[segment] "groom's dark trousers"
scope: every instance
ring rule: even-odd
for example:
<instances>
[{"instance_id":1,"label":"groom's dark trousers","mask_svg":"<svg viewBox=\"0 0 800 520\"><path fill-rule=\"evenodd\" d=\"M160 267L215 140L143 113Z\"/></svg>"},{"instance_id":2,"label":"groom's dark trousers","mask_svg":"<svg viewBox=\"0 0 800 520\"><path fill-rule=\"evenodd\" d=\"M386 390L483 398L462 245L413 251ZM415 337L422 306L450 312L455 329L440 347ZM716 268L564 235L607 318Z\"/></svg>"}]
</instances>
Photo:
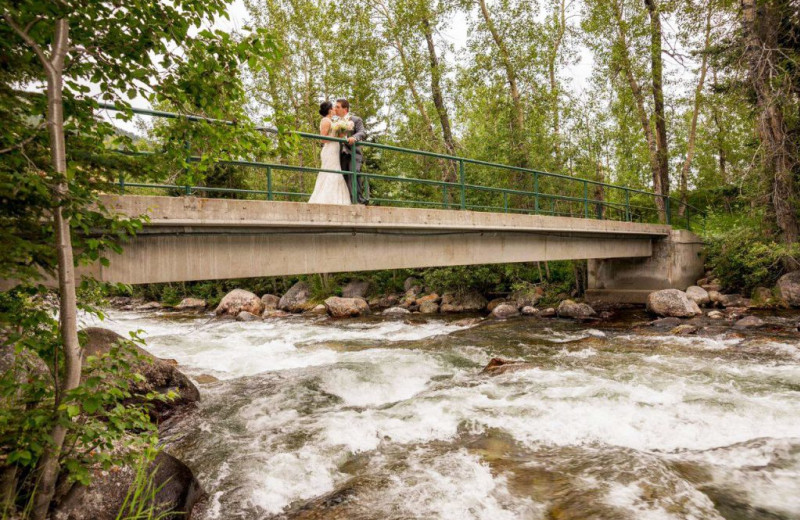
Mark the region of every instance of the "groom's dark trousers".
<instances>
[{"instance_id":1,"label":"groom's dark trousers","mask_svg":"<svg viewBox=\"0 0 800 520\"><path fill-rule=\"evenodd\" d=\"M353 204L367 204L369 201L369 184L366 178L358 176L357 196L353 198L353 174L344 174L347 185ZM367 135L362 119L355 115L351 114L350 117L354 125L353 131L348 132L348 137L353 137L358 141L362 141L366 139ZM340 147L340 164L343 171L347 172L352 170L352 149L350 145L343 143ZM356 146L355 163L355 171L360 172L363 161L363 157L361 147Z\"/></svg>"}]
</instances>

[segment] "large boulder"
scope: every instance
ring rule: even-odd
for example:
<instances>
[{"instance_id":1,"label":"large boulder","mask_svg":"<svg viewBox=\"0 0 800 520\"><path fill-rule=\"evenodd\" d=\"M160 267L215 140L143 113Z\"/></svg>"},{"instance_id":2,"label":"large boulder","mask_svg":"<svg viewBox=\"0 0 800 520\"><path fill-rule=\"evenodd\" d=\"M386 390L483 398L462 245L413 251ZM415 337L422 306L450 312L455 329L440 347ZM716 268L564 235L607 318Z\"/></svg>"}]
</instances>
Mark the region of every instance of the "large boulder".
<instances>
[{"instance_id":1,"label":"large boulder","mask_svg":"<svg viewBox=\"0 0 800 520\"><path fill-rule=\"evenodd\" d=\"M470 291L468 292L455 294L449 293L443 295L440 308L441 312L446 313L469 312L478 312L484 310L488 302L481 294L476 291Z\"/></svg>"},{"instance_id":2,"label":"large boulder","mask_svg":"<svg viewBox=\"0 0 800 520\"><path fill-rule=\"evenodd\" d=\"M491 312L491 317L497 319L506 319L520 315L516 305L507 303L503 303L496 306Z\"/></svg>"},{"instance_id":3,"label":"large boulder","mask_svg":"<svg viewBox=\"0 0 800 520\"><path fill-rule=\"evenodd\" d=\"M261 299L263 305L264 311L270 311L278 309L279 304L281 299L277 296L272 294L264 294Z\"/></svg>"},{"instance_id":4,"label":"large boulder","mask_svg":"<svg viewBox=\"0 0 800 520\"><path fill-rule=\"evenodd\" d=\"M691 286L686 290L686 294L689 299L695 302L698 306L702 306L707 305L710 301L709 295L707 291L701 287L697 286Z\"/></svg>"},{"instance_id":5,"label":"large boulder","mask_svg":"<svg viewBox=\"0 0 800 520\"><path fill-rule=\"evenodd\" d=\"M153 401L153 413L156 418L162 419L170 416L182 406L199 401L200 393L194 384L172 364L155 356L135 345L131 346L144 360L135 360L132 369L144 377L144 381L131 382L131 391L136 395L144 395L151 392L165 394L173 390L179 395L176 399L164 402L160 401ZM82 351L84 359L89 356L98 356L109 353L112 347L121 341L126 341L123 337L113 331L96 327L91 327L83 330L87 340Z\"/></svg>"},{"instance_id":6,"label":"large boulder","mask_svg":"<svg viewBox=\"0 0 800 520\"><path fill-rule=\"evenodd\" d=\"M205 309L207 305L205 299L193 298L184 298L179 304L174 307L175 310L188 311L201 311Z\"/></svg>"},{"instance_id":7,"label":"large boulder","mask_svg":"<svg viewBox=\"0 0 800 520\"><path fill-rule=\"evenodd\" d=\"M583 319L592 317L596 315L595 311L592 307L585 303L577 303L568 299L561 302L560 303L557 310L558 317L569 318Z\"/></svg>"},{"instance_id":8,"label":"large boulder","mask_svg":"<svg viewBox=\"0 0 800 520\"><path fill-rule=\"evenodd\" d=\"M420 314L435 314L439 312L440 305L434 300L426 300L421 302L418 301L418 306Z\"/></svg>"},{"instance_id":9,"label":"large boulder","mask_svg":"<svg viewBox=\"0 0 800 520\"><path fill-rule=\"evenodd\" d=\"M407 292L413 289L416 293L420 293L422 290L421 282L416 278L412 277L409 277L404 281L403 290Z\"/></svg>"},{"instance_id":10,"label":"large boulder","mask_svg":"<svg viewBox=\"0 0 800 520\"><path fill-rule=\"evenodd\" d=\"M686 318L694 317L703 313L697 304L688 297L684 292L677 289L665 289L649 293L647 300L647 309L651 312L660 316Z\"/></svg>"},{"instance_id":11,"label":"large boulder","mask_svg":"<svg viewBox=\"0 0 800 520\"><path fill-rule=\"evenodd\" d=\"M352 280L345 285L342 289L342 297L347 298L364 298L367 294L370 287L369 281L359 280Z\"/></svg>"},{"instance_id":12,"label":"large boulder","mask_svg":"<svg viewBox=\"0 0 800 520\"><path fill-rule=\"evenodd\" d=\"M537 286L535 287L529 287L512 292L509 296L508 299L514 302L518 308L521 308L527 306L535 307L537 305L544 295L544 291L542 287Z\"/></svg>"},{"instance_id":13,"label":"large boulder","mask_svg":"<svg viewBox=\"0 0 800 520\"><path fill-rule=\"evenodd\" d=\"M260 315L263 310L263 304L260 298L253 293L242 289L234 289L223 297L215 311L216 315L221 315L236 316L243 311L256 315Z\"/></svg>"},{"instance_id":14,"label":"large boulder","mask_svg":"<svg viewBox=\"0 0 800 520\"><path fill-rule=\"evenodd\" d=\"M800 271L794 271L784 275L778 280L777 285L779 296L788 304L795 307L800 307Z\"/></svg>"},{"instance_id":15,"label":"large boulder","mask_svg":"<svg viewBox=\"0 0 800 520\"><path fill-rule=\"evenodd\" d=\"M373 298L369 300L369 304L371 308L377 308L384 309L396 306L400 300L400 295L394 294L388 294L390 295L378 296Z\"/></svg>"},{"instance_id":16,"label":"large boulder","mask_svg":"<svg viewBox=\"0 0 800 520\"><path fill-rule=\"evenodd\" d=\"M97 469L93 471L91 484L87 486L74 484L52 514L52 520L116 520L125 501L127 495L136 479L136 467L124 466L105 470ZM155 458L148 470L153 476L152 483L155 493L155 513L153 517L168 519L189 518L194 505L205 494L190 469L181 461L162 451Z\"/></svg>"},{"instance_id":17,"label":"large boulder","mask_svg":"<svg viewBox=\"0 0 800 520\"><path fill-rule=\"evenodd\" d=\"M328 313L331 317L338 318L355 317L364 315L369 313L369 307L367 302L362 298L353 298L329 297L324 303Z\"/></svg>"},{"instance_id":18,"label":"large boulder","mask_svg":"<svg viewBox=\"0 0 800 520\"><path fill-rule=\"evenodd\" d=\"M738 329L757 328L767 325L763 320L758 317L754 316L748 316L743 318L742 318L735 322L734 328Z\"/></svg>"},{"instance_id":19,"label":"large boulder","mask_svg":"<svg viewBox=\"0 0 800 520\"><path fill-rule=\"evenodd\" d=\"M727 308L732 307L746 307L747 303L741 294L722 294L720 297L719 302L722 306Z\"/></svg>"},{"instance_id":20,"label":"large boulder","mask_svg":"<svg viewBox=\"0 0 800 520\"><path fill-rule=\"evenodd\" d=\"M383 316L394 317L403 317L411 314L410 311L402 307L392 307L385 309L382 313Z\"/></svg>"},{"instance_id":21,"label":"large boulder","mask_svg":"<svg viewBox=\"0 0 800 520\"><path fill-rule=\"evenodd\" d=\"M278 307L281 310L289 312L298 313L307 310L311 291L307 283L303 282L297 282L280 299Z\"/></svg>"},{"instance_id":22,"label":"large boulder","mask_svg":"<svg viewBox=\"0 0 800 520\"><path fill-rule=\"evenodd\" d=\"M236 321L243 322L247 322L260 321L260 316L259 316L247 311L242 311L236 315Z\"/></svg>"}]
</instances>

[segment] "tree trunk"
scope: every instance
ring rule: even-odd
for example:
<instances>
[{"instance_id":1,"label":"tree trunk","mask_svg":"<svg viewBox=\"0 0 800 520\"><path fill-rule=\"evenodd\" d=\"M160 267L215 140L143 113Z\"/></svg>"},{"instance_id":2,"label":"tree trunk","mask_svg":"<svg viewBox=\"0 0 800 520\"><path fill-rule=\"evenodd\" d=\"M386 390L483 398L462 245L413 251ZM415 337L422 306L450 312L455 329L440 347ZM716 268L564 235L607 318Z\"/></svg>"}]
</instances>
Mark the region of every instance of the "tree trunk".
<instances>
[{"instance_id":1,"label":"tree trunk","mask_svg":"<svg viewBox=\"0 0 800 520\"><path fill-rule=\"evenodd\" d=\"M429 58L431 77L431 89L434 105L437 111L442 129L442 134L445 148L449 155L455 155L455 145L447 109L444 103L441 86L441 69L437 55L431 27L428 18L422 18L422 25L426 40ZM445 170L444 181L454 183L458 181L458 176L455 163L449 160L449 165Z\"/></svg>"},{"instance_id":2,"label":"tree trunk","mask_svg":"<svg viewBox=\"0 0 800 520\"><path fill-rule=\"evenodd\" d=\"M55 198L57 207L53 210L58 262L58 277L60 300L59 316L64 362L64 374L54 402L56 413L61 402L67 392L77 387L80 381L81 361L77 327L77 309L75 283L75 270L71 240L69 217L64 215L62 206L68 197L67 163L66 155L62 95L64 62L69 44L69 26L66 18L56 21L52 58L45 65L47 80L47 125L49 130L52 166L57 180ZM46 517L54 494L60 468L59 459L67 431L66 427L60 424L54 427L51 433L51 443L39 463L39 479L32 517L36 520L42 520Z\"/></svg>"},{"instance_id":3,"label":"tree trunk","mask_svg":"<svg viewBox=\"0 0 800 520\"><path fill-rule=\"evenodd\" d=\"M486 4L485 0L479 0L480 9L488 30L499 51L502 65L504 69L509 86L513 112L511 121L512 127L511 143L514 150L514 165L520 167L527 168L529 164L526 140L524 133L524 110L522 105L521 96L518 88L516 71L511 61L511 57L507 47L502 37L496 29Z\"/></svg>"},{"instance_id":4,"label":"tree trunk","mask_svg":"<svg viewBox=\"0 0 800 520\"><path fill-rule=\"evenodd\" d=\"M647 8L650 20L650 38L651 72L653 92L655 128L657 155L657 169L654 173L654 190L658 195L669 196L669 190L668 146L663 92L662 35L659 10L656 0L644 0ZM657 197L657 202L661 201L660 213L665 212L665 202L663 198ZM667 217L663 216L662 221Z\"/></svg>"},{"instance_id":5,"label":"tree trunk","mask_svg":"<svg viewBox=\"0 0 800 520\"><path fill-rule=\"evenodd\" d=\"M758 6L756 0L741 0L742 27L745 41L745 56L748 61L750 81L756 94L757 104L757 130L762 146L765 172L770 178L771 190L770 199L776 222L786 243L792 244L798 241L798 224L793 202L794 192L792 174L796 159L792 151L783 113L787 87L771 76L777 68L778 33L781 21L775 5L769 1Z\"/></svg>"},{"instance_id":6,"label":"tree trunk","mask_svg":"<svg viewBox=\"0 0 800 520\"><path fill-rule=\"evenodd\" d=\"M688 192L688 179L689 173L695 152L696 142L696 133L698 117L703 94L704 84L707 72L708 56L709 47L710 47L712 4L710 4L707 12L705 28L705 36L698 82L695 91L695 95L688 136L686 157L681 170L680 185L680 200L679 215L682 216L685 214Z\"/></svg>"},{"instance_id":7,"label":"tree trunk","mask_svg":"<svg viewBox=\"0 0 800 520\"><path fill-rule=\"evenodd\" d=\"M560 48L562 44L566 28L565 5L565 0L560 0L554 7L554 18L555 32L548 59L548 73L550 85L550 94L552 107L553 129L553 149L556 166L556 170L561 170L562 165L561 150L560 109L559 103L560 97L559 87L556 75L556 69Z\"/></svg>"}]
</instances>

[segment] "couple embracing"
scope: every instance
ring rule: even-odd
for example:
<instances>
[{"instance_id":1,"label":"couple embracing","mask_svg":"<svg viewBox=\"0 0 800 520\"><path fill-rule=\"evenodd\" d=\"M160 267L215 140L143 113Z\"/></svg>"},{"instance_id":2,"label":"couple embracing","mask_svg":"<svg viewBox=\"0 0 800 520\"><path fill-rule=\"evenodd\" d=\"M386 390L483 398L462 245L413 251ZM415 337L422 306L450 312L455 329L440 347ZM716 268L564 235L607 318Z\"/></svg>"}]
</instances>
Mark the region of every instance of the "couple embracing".
<instances>
[{"instance_id":1,"label":"couple embracing","mask_svg":"<svg viewBox=\"0 0 800 520\"><path fill-rule=\"evenodd\" d=\"M347 144L334 141L326 141L321 152L321 169L326 170L335 170L350 171L353 158L353 148L355 148L355 171L360 172L363 157L360 148L352 145L366 138L366 132L361 118L349 112L350 105L347 99L338 99L335 105L328 101L321 103L320 112L322 119L320 123L320 135L328 137L347 137ZM341 174L322 171L318 175L309 203L347 205L352 203L368 204L368 185L363 177L358 177L357 200L352 200L352 175L347 173Z\"/></svg>"}]
</instances>

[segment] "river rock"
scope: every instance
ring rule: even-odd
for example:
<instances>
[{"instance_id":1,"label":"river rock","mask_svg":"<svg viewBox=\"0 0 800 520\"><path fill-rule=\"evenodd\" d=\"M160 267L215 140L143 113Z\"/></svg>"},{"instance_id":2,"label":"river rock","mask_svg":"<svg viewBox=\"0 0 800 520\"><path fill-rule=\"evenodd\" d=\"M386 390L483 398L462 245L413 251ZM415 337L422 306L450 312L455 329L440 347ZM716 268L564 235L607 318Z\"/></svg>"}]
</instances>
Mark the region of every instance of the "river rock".
<instances>
[{"instance_id":1,"label":"river rock","mask_svg":"<svg viewBox=\"0 0 800 520\"><path fill-rule=\"evenodd\" d=\"M435 314L439 312L439 304L434 300L428 300L420 302L418 299L419 309L420 314Z\"/></svg>"},{"instance_id":2,"label":"river rock","mask_svg":"<svg viewBox=\"0 0 800 520\"><path fill-rule=\"evenodd\" d=\"M708 318L713 319L724 319L725 315L720 311L716 310L713 310L708 313Z\"/></svg>"},{"instance_id":3,"label":"river rock","mask_svg":"<svg viewBox=\"0 0 800 520\"><path fill-rule=\"evenodd\" d=\"M511 360L500 358L492 358L481 373L493 376L502 374L504 373L535 368L534 364L516 360Z\"/></svg>"},{"instance_id":4,"label":"river rock","mask_svg":"<svg viewBox=\"0 0 800 520\"><path fill-rule=\"evenodd\" d=\"M323 304L318 304L308 311L306 312L307 314L322 315L327 313L327 307Z\"/></svg>"},{"instance_id":5,"label":"river rock","mask_svg":"<svg viewBox=\"0 0 800 520\"><path fill-rule=\"evenodd\" d=\"M679 318L675 317L667 317L654 320L648 323L648 325L653 327L660 328L673 328L679 326L682 322Z\"/></svg>"},{"instance_id":6,"label":"river rock","mask_svg":"<svg viewBox=\"0 0 800 520\"><path fill-rule=\"evenodd\" d=\"M242 289L234 289L224 296L215 310L215 314L220 315L238 316L243 311L256 315L260 315L263 310L263 304L260 298L253 293Z\"/></svg>"},{"instance_id":7,"label":"river rock","mask_svg":"<svg viewBox=\"0 0 800 520\"><path fill-rule=\"evenodd\" d=\"M324 303L328 313L331 317L338 318L355 317L364 315L369 313L369 307L367 302L362 298L329 297Z\"/></svg>"},{"instance_id":8,"label":"river rock","mask_svg":"<svg viewBox=\"0 0 800 520\"><path fill-rule=\"evenodd\" d=\"M130 466L105 470L97 469L93 471L91 484L87 487L75 483L52 514L52 520L116 520L127 495L135 479L136 469ZM190 469L181 461L162 451L158 454L150 465L149 472L153 472L153 486L158 490L155 494L155 518L189 518L193 506L204 494L202 488Z\"/></svg>"},{"instance_id":9,"label":"river rock","mask_svg":"<svg viewBox=\"0 0 800 520\"><path fill-rule=\"evenodd\" d=\"M793 307L800 307L800 270L784 274L778 281L777 287L780 298Z\"/></svg>"},{"instance_id":10,"label":"river rock","mask_svg":"<svg viewBox=\"0 0 800 520\"><path fill-rule=\"evenodd\" d=\"M554 317L558 314L557 313L556 309L552 307L549 307L544 309L539 312L539 316L548 318L550 317Z\"/></svg>"},{"instance_id":11,"label":"river rock","mask_svg":"<svg viewBox=\"0 0 800 520\"><path fill-rule=\"evenodd\" d=\"M535 316L539 314L539 310L532 306L527 305L529 306L524 306L521 310L521 314L527 316Z\"/></svg>"},{"instance_id":12,"label":"river rock","mask_svg":"<svg viewBox=\"0 0 800 520\"><path fill-rule=\"evenodd\" d=\"M507 318L518 316L519 312L516 305L511 304L507 303L503 303L496 306L491 312L490 316L495 319L509 319Z\"/></svg>"},{"instance_id":13,"label":"river rock","mask_svg":"<svg viewBox=\"0 0 800 520\"><path fill-rule=\"evenodd\" d=\"M697 286L691 286L686 290L686 294L689 299L695 302L698 306L702 306L707 305L710 301L709 295L707 291L701 287Z\"/></svg>"},{"instance_id":14,"label":"river rock","mask_svg":"<svg viewBox=\"0 0 800 520\"><path fill-rule=\"evenodd\" d=\"M395 306L400 302L401 296L397 294L391 294L373 298L368 302L371 308L377 308L384 309L389 308Z\"/></svg>"},{"instance_id":15,"label":"river rock","mask_svg":"<svg viewBox=\"0 0 800 520\"><path fill-rule=\"evenodd\" d=\"M297 282L280 299L278 307L281 310L294 313L300 313L307 309L310 295L310 289L307 283L303 282Z\"/></svg>"},{"instance_id":16,"label":"river rock","mask_svg":"<svg viewBox=\"0 0 800 520\"><path fill-rule=\"evenodd\" d=\"M265 311L278 309L279 304L281 299L277 296L272 294L264 294L261 298L262 303Z\"/></svg>"},{"instance_id":17,"label":"river rock","mask_svg":"<svg viewBox=\"0 0 800 520\"><path fill-rule=\"evenodd\" d=\"M417 295L422 291L422 287L421 283L417 278L413 277L409 277L404 281L403 290L407 292L410 291L414 291Z\"/></svg>"},{"instance_id":18,"label":"river rock","mask_svg":"<svg viewBox=\"0 0 800 520\"><path fill-rule=\"evenodd\" d=\"M219 382L219 379L212 375L208 374L200 374L193 379L199 384L210 384L214 383Z\"/></svg>"},{"instance_id":19,"label":"river rock","mask_svg":"<svg viewBox=\"0 0 800 520\"><path fill-rule=\"evenodd\" d=\"M537 286L535 287L529 287L512 292L507 299L514 302L519 309L526 306L535 307L544 295L544 291L542 287Z\"/></svg>"},{"instance_id":20,"label":"river rock","mask_svg":"<svg viewBox=\"0 0 800 520\"><path fill-rule=\"evenodd\" d=\"M721 305L723 296L719 291L715 290L709 290L708 293L710 302L715 305Z\"/></svg>"},{"instance_id":21,"label":"river rock","mask_svg":"<svg viewBox=\"0 0 800 520\"><path fill-rule=\"evenodd\" d=\"M466 318L462 319L452 322L453 325L461 327L472 327L477 325L483 322L485 320L482 318L471 317L473 318Z\"/></svg>"},{"instance_id":22,"label":"river rock","mask_svg":"<svg viewBox=\"0 0 800 520\"><path fill-rule=\"evenodd\" d=\"M162 308L162 304L158 302L154 301L150 301L136 306L133 310L139 311L154 310Z\"/></svg>"},{"instance_id":23,"label":"river rock","mask_svg":"<svg viewBox=\"0 0 800 520\"><path fill-rule=\"evenodd\" d=\"M267 309L262 313L262 318L283 318L291 316L292 314L288 312L276 309L274 310Z\"/></svg>"},{"instance_id":24,"label":"river rock","mask_svg":"<svg viewBox=\"0 0 800 520\"><path fill-rule=\"evenodd\" d=\"M207 304L205 300L197 298L193 298L184 298L179 304L174 307L175 310L188 311L201 311L205 309Z\"/></svg>"},{"instance_id":25,"label":"river rock","mask_svg":"<svg viewBox=\"0 0 800 520\"><path fill-rule=\"evenodd\" d=\"M755 316L748 316L743 318L742 318L735 322L734 328L739 329L754 328L758 328L764 326L765 322L761 319Z\"/></svg>"},{"instance_id":26,"label":"river rock","mask_svg":"<svg viewBox=\"0 0 800 520\"><path fill-rule=\"evenodd\" d=\"M382 313L382 315L385 316L393 317L410 315L411 313L410 311L402 307L392 307L385 309Z\"/></svg>"},{"instance_id":27,"label":"river rock","mask_svg":"<svg viewBox=\"0 0 800 520\"><path fill-rule=\"evenodd\" d=\"M342 297L347 298L364 298L367 294L370 287L370 282L363 280L350 280L342 289Z\"/></svg>"},{"instance_id":28,"label":"river rock","mask_svg":"<svg viewBox=\"0 0 800 520\"><path fill-rule=\"evenodd\" d=\"M418 292L412 290L408 290L404 295L399 302L400 306L407 309L416 305Z\"/></svg>"},{"instance_id":29,"label":"river rock","mask_svg":"<svg viewBox=\"0 0 800 520\"><path fill-rule=\"evenodd\" d=\"M759 304L763 304L767 303L771 300L773 296L772 292L769 288L763 287L757 287L753 290L752 297L753 301Z\"/></svg>"},{"instance_id":30,"label":"river rock","mask_svg":"<svg viewBox=\"0 0 800 520\"><path fill-rule=\"evenodd\" d=\"M236 315L236 321L242 322L246 322L261 321L259 316L247 311L242 311Z\"/></svg>"},{"instance_id":31,"label":"river rock","mask_svg":"<svg viewBox=\"0 0 800 520\"><path fill-rule=\"evenodd\" d=\"M426 302L432 302L437 303L441 300L440 296L436 293L431 293L426 295L417 297L416 300L416 304L420 305Z\"/></svg>"},{"instance_id":32,"label":"river rock","mask_svg":"<svg viewBox=\"0 0 800 520\"><path fill-rule=\"evenodd\" d=\"M647 299L647 309L651 312L660 316L688 318L703 314L699 307L694 301L690 300L684 292L676 289L665 289L649 293Z\"/></svg>"},{"instance_id":33,"label":"river rock","mask_svg":"<svg viewBox=\"0 0 800 520\"><path fill-rule=\"evenodd\" d=\"M131 393L138 395L144 395L150 392L157 392L163 394L174 391L178 394L177 398L168 402L156 401L152 403L154 415L161 419L168 417L183 405L194 403L200 399L200 393L193 383L173 365L154 356L136 345L131 345L145 361L134 361L133 370L144 376L144 381L131 382ZM125 341L123 337L112 331L103 328L91 327L84 330L87 340L82 350L82 357L108 354L113 346L120 341Z\"/></svg>"},{"instance_id":34,"label":"river rock","mask_svg":"<svg viewBox=\"0 0 800 520\"><path fill-rule=\"evenodd\" d=\"M557 312L558 316L564 318L571 318L582 319L591 317L596 315L595 311L592 307L585 303L578 303L568 299L561 302L558 307Z\"/></svg>"},{"instance_id":35,"label":"river rock","mask_svg":"<svg viewBox=\"0 0 800 520\"><path fill-rule=\"evenodd\" d=\"M698 330L697 326L686 324L681 324L671 330L669 334L678 335L689 335L696 334Z\"/></svg>"},{"instance_id":36,"label":"river rock","mask_svg":"<svg viewBox=\"0 0 800 520\"><path fill-rule=\"evenodd\" d=\"M741 294L724 294L719 297L719 302L722 306L727 308L732 307L746 307L747 303Z\"/></svg>"},{"instance_id":37,"label":"river rock","mask_svg":"<svg viewBox=\"0 0 800 520\"><path fill-rule=\"evenodd\" d=\"M469 291L469 292L453 294L454 293L447 293L442 296L442 300L440 310L444 313L471 312L478 312L483 310L486 306L488 302L481 294L476 291Z\"/></svg>"}]
</instances>

